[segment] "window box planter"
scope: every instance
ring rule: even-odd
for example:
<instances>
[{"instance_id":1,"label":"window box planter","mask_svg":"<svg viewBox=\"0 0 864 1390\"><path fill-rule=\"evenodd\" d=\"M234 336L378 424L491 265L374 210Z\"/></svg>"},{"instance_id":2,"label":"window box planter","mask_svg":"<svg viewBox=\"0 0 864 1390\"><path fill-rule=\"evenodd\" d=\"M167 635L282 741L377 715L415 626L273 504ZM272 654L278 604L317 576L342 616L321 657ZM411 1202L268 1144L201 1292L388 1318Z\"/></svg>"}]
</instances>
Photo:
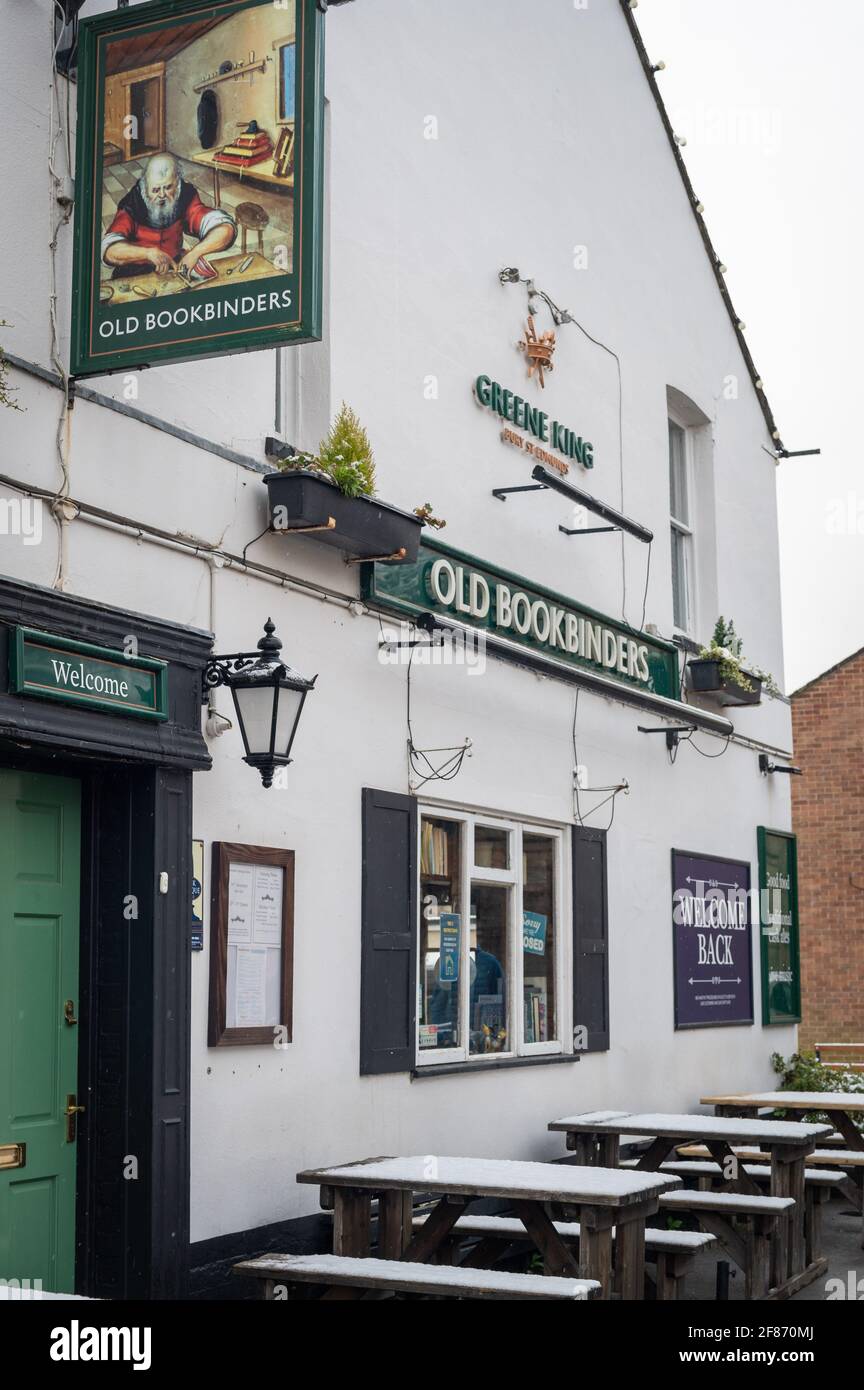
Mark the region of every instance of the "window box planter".
<instances>
[{"instance_id":1,"label":"window box planter","mask_svg":"<svg viewBox=\"0 0 864 1390\"><path fill-rule=\"evenodd\" d=\"M271 524L276 532L307 532L315 539L340 549L356 559L391 559L395 562L410 563L416 561L422 529L425 523L415 515L403 511L374 497L348 497L330 480L313 470L275 471L263 479L268 487Z\"/></svg>"},{"instance_id":2,"label":"window box planter","mask_svg":"<svg viewBox=\"0 0 864 1390\"><path fill-rule=\"evenodd\" d=\"M742 668L742 673L749 681L753 687L749 692L733 681L726 679L721 673L719 660L701 658L688 661L691 689L696 693L716 694L721 705L730 706L757 705L761 703L763 682L761 678Z\"/></svg>"}]
</instances>

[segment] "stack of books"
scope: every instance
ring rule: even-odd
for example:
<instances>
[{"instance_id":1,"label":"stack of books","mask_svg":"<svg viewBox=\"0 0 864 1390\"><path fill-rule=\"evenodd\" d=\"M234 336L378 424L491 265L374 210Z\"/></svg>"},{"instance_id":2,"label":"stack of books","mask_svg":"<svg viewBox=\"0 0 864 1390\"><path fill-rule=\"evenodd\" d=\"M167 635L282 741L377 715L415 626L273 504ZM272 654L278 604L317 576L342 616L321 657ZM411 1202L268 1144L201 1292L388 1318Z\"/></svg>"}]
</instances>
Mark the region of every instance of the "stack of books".
<instances>
[{"instance_id":1,"label":"stack of books","mask_svg":"<svg viewBox=\"0 0 864 1390\"><path fill-rule=\"evenodd\" d=\"M440 826L433 825L427 821L423 823L421 838L421 872L424 876L449 877L448 858L448 844L446 831Z\"/></svg>"},{"instance_id":2,"label":"stack of books","mask_svg":"<svg viewBox=\"0 0 864 1390\"><path fill-rule=\"evenodd\" d=\"M238 136L234 142L222 148L213 156L216 162L240 168L250 167L269 158L273 152L273 144L268 134L262 130L252 133L247 132Z\"/></svg>"}]
</instances>

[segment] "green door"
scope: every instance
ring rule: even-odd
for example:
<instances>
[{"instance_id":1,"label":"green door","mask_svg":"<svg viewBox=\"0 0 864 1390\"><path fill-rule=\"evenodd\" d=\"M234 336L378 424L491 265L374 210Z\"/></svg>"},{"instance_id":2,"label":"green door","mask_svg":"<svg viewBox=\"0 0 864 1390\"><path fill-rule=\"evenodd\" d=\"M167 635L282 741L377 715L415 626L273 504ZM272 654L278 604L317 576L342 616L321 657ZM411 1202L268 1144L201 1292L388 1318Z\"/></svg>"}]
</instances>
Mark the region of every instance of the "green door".
<instances>
[{"instance_id":1,"label":"green door","mask_svg":"<svg viewBox=\"0 0 864 1390\"><path fill-rule=\"evenodd\" d=\"M75 1116L67 1116L67 1106L77 1102L77 1035L81 789L78 781L61 777L0 770L0 1279L41 1281L44 1291L74 1292L76 1157Z\"/></svg>"}]
</instances>

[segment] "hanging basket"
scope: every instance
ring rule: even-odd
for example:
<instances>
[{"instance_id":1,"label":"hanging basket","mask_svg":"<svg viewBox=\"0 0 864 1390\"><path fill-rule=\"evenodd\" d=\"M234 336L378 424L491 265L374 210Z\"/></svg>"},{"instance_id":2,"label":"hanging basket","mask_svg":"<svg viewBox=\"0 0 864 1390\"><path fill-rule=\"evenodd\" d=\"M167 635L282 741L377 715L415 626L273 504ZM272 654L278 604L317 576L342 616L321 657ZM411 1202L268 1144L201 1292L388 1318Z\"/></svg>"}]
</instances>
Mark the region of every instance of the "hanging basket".
<instances>
[{"instance_id":1,"label":"hanging basket","mask_svg":"<svg viewBox=\"0 0 864 1390\"><path fill-rule=\"evenodd\" d=\"M387 561L406 564L416 562L424 522L413 514L405 512L374 497L347 497L334 483L314 470L299 469L268 474L264 480L268 488L271 525L274 530L285 534L300 533L342 550L355 559Z\"/></svg>"},{"instance_id":2,"label":"hanging basket","mask_svg":"<svg viewBox=\"0 0 864 1390\"><path fill-rule=\"evenodd\" d=\"M700 658L688 661L691 689L695 692L717 694L719 704L723 706L734 706L757 705L761 703L763 682L761 678L742 668L742 674L754 688L747 690L735 682L722 675L720 661L708 658Z\"/></svg>"}]
</instances>

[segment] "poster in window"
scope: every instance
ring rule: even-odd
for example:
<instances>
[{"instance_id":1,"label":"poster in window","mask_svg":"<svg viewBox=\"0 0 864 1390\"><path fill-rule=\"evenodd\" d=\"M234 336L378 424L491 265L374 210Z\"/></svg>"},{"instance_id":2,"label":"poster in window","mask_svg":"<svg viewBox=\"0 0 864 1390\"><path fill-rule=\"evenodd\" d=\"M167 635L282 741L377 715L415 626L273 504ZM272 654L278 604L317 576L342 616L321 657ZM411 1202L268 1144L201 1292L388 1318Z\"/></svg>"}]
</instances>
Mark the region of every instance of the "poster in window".
<instances>
[{"instance_id":1,"label":"poster in window","mask_svg":"<svg viewBox=\"0 0 864 1390\"><path fill-rule=\"evenodd\" d=\"M94 17L81 23L78 92L78 139L73 286L73 375L81 376L320 339L322 242L323 14L313 0L159 0Z\"/></svg>"},{"instance_id":2,"label":"poster in window","mask_svg":"<svg viewBox=\"0 0 864 1390\"><path fill-rule=\"evenodd\" d=\"M759 827L757 832L759 861L760 909L760 936L763 1024L770 1025L797 1023L801 1021L801 993L800 976L796 837L791 833Z\"/></svg>"},{"instance_id":3,"label":"poster in window","mask_svg":"<svg viewBox=\"0 0 864 1390\"><path fill-rule=\"evenodd\" d=\"M749 863L724 858L673 850L672 859L675 1004L675 1029L753 1024L752 938L751 915L751 876Z\"/></svg>"}]
</instances>

